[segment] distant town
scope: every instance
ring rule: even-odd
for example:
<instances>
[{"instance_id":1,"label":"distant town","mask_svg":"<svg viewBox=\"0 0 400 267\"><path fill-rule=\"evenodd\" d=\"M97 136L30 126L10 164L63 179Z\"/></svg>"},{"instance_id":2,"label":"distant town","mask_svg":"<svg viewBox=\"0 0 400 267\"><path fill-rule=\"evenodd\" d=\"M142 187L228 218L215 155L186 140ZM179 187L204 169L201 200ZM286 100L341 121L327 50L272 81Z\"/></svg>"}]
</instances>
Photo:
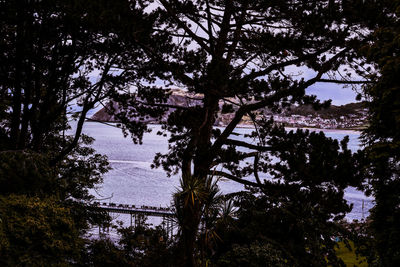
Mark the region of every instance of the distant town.
<instances>
[{"instance_id":1,"label":"distant town","mask_svg":"<svg viewBox=\"0 0 400 267\"><path fill-rule=\"evenodd\" d=\"M282 115L274 115L273 117L275 122L285 124L286 126L299 127L306 127L326 129L361 129L365 124L366 119L366 115L362 116L358 116L354 114L350 114L348 117L344 116L340 116L339 118L322 118L319 116L307 115L309 116L295 115L286 116Z\"/></svg>"},{"instance_id":2,"label":"distant town","mask_svg":"<svg viewBox=\"0 0 400 267\"><path fill-rule=\"evenodd\" d=\"M308 127L326 129L353 129L358 130L364 128L366 125L368 112L363 103L359 102L360 103L352 103L341 106L337 106L333 105L328 108L317 111L314 110L310 107L296 107L290 111L282 114L274 114L273 117L276 122L285 124L286 126L301 127Z\"/></svg>"},{"instance_id":3,"label":"distant town","mask_svg":"<svg viewBox=\"0 0 400 267\"><path fill-rule=\"evenodd\" d=\"M337 106L333 105L326 109L315 111L310 106L300 107L292 107L289 111L285 111L279 114L270 113L266 116L272 117L275 123L282 124L287 127L304 128L332 129L361 130L366 126L367 120L368 110L364 107L363 103L351 103L341 106ZM241 124L248 125L252 124L250 118L245 118Z\"/></svg>"}]
</instances>

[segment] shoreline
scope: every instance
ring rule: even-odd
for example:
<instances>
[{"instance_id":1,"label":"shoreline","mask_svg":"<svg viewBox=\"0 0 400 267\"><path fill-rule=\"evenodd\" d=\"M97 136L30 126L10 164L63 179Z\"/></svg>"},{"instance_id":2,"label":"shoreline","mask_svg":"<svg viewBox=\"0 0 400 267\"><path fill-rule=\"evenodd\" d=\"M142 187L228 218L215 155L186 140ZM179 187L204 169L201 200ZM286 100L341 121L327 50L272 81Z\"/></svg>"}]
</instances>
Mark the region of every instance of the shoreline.
<instances>
[{"instance_id":1,"label":"shoreline","mask_svg":"<svg viewBox=\"0 0 400 267\"><path fill-rule=\"evenodd\" d=\"M361 133L363 129L347 128L320 128L312 127L308 126L302 127L284 126L285 128L290 130L303 129L313 131L334 132L342 132L357 133ZM91 122L107 124L117 124L121 122L109 121L103 121L91 119L86 119L87 122ZM251 125L244 124L240 124L236 127L238 128L245 129L254 129L255 127ZM151 123L150 121L149 125L162 125L159 123ZM214 127L219 127L223 128L227 126L228 125L219 125Z\"/></svg>"}]
</instances>

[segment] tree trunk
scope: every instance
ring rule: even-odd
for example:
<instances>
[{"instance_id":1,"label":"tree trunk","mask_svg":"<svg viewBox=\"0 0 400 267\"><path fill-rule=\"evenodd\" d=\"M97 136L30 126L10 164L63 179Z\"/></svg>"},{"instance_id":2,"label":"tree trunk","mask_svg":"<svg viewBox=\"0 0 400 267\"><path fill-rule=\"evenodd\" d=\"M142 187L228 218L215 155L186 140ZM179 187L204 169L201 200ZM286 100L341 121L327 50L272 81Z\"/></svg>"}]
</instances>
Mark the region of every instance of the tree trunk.
<instances>
[{"instance_id":1,"label":"tree trunk","mask_svg":"<svg viewBox=\"0 0 400 267\"><path fill-rule=\"evenodd\" d=\"M193 177L200 180L203 185L205 185L212 159L208 155L210 150L212 133L212 129L215 119L215 115L219 108L218 103L219 102L217 97L209 96L205 95L204 99L203 118L197 129L194 129L194 146L195 155L193 160L194 168ZM184 205L184 209L183 213L185 218L183 222L182 232L184 257L184 266L190 267L197 266L194 256L196 237L201 219L203 207L204 205L201 200L196 199L193 206L191 205Z\"/></svg>"}]
</instances>

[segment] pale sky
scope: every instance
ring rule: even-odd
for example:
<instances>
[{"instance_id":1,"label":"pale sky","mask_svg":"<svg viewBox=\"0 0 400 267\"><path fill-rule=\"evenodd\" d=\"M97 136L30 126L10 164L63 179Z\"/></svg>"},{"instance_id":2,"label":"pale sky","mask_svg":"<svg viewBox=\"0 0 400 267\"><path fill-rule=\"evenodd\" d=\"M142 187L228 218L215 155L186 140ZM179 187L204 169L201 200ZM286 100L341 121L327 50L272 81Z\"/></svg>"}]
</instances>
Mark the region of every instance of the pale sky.
<instances>
[{"instance_id":1,"label":"pale sky","mask_svg":"<svg viewBox=\"0 0 400 267\"><path fill-rule=\"evenodd\" d=\"M349 87L347 88L343 88L343 85L332 84L328 83L317 83L306 90L307 94L310 94L317 95L318 99L323 100L333 99L332 100L332 104L335 105L343 105L348 103L357 102L355 98L356 98L357 93L352 90L353 89Z\"/></svg>"}]
</instances>

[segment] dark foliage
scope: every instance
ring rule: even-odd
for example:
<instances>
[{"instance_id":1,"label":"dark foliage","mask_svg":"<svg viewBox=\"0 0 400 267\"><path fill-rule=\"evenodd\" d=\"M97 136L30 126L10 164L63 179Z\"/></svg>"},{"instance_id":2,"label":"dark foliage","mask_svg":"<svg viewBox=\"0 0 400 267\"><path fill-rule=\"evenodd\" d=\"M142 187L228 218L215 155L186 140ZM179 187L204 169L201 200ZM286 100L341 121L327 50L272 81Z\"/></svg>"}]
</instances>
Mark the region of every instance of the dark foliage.
<instances>
[{"instance_id":1,"label":"dark foliage","mask_svg":"<svg viewBox=\"0 0 400 267\"><path fill-rule=\"evenodd\" d=\"M145 267L160 266L179 266L176 256L177 252L173 242L169 239L164 230L160 227L153 228L143 222L142 224L135 227L118 227L119 238L118 242L105 238L90 241L87 250L86 260L82 261L82 266L113 266L117 264L123 266L141 266Z\"/></svg>"},{"instance_id":2,"label":"dark foliage","mask_svg":"<svg viewBox=\"0 0 400 267\"><path fill-rule=\"evenodd\" d=\"M279 258L285 260L286 264L293 266L325 266L330 263L335 266L341 264L335 253L336 237L347 238L347 230L341 226L341 221L351 209L343 198L345 188L349 185L355 186L361 181L357 169L359 168L358 155L353 155L347 148L347 140L343 140L340 145L340 151L338 142L327 138L321 133L303 131L287 132L282 128L275 128L273 136L268 142L276 159L270 163L262 166L271 174L270 178L265 180L262 187L233 195L239 210L236 213L237 219L230 228L221 227L222 240L217 249L218 253L214 257L225 257L232 254L238 247L266 246L274 256L278 251Z\"/></svg>"},{"instance_id":3,"label":"dark foliage","mask_svg":"<svg viewBox=\"0 0 400 267\"><path fill-rule=\"evenodd\" d=\"M71 220L71 227L83 236L91 223L102 223L106 217L105 214L89 208L92 197L88 191L102 181L102 176L109 168L106 157L97 154L90 146L94 139L82 134L82 130L88 111L110 97L117 90L126 89L136 76L136 71L133 67L123 72L116 70L129 58L133 66L143 53L139 53L135 40L148 38L145 25L151 26L154 19L147 17L126 1L115 1L111 4L107 1L28 1L0 1L0 159L0 174L1 196L5 198L11 194L15 194L22 198L30 198L16 206L5 206L15 210L22 223L26 217L27 223L16 228L27 229L30 222L50 228L36 234L27 230L20 235L28 240L24 243L10 237L18 233L10 228L5 237L11 248L19 246L7 261L19 261L24 256L28 266L31 257L32 264L46 266L70 261L69 255L57 247L72 245L80 240L79 236L70 236L69 229L61 229L53 218L59 216L58 220ZM24 203L29 212L31 197L41 205L48 205L49 197L57 205L53 213L40 210L43 214L37 222L21 213ZM126 29L122 30L120 16L126 12L138 19L123 24ZM46 231L49 236L43 239L43 244L39 243L36 236ZM2 218L2 227L7 227L6 217ZM74 126L71 130L70 120L75 120ZM54 243L45 243L52 239L54 234ZM129 42L125 38L130 30ZM35 257L43 260L35 263ZM46 249L35 250L43 245ZM29 242L30 238L35 238L35 242ZM47 249L55 249L51 253Z\"/></svg>"},{"instance_id":4,"label":"dark foliage","mask_svg":"<svg viewBox=\"0 0 400 267\"><path fill-rule=\"evenodd\" d=\"M335 255L333 238L344 234L339 222L351 208L342 197L347 186L358 186L366 174L370 185L364 189L375 196L376 206L372 211L370 228L374 253L370 261L385 266L399 265L399 140L398 1L329 0L313 1L192 1L160 0L157 6L151 1L21 1L0 1L0 175L1 197L0 252L5 265L23 264L50 265L79 263L98 266L112 264L139 266L170 265L207 265L210 259L216 265L257 265L261 264L310 266L341 265ZM120 230L122 237L119 246L108 240L93 241L88 246L87 263L77 252L82 246L80 235L88 228L89 223L101 223L103 216L87 206L93 198L88 190L98 184L108 168L106 158L95 153L89 146L93 140L81 133L89 109L108 99L116 101L121 109L113 110L114 105L106 105L123 124L125 134L130 132L134 142L140 142L147 129L146 122L169 111L161 134L169 134L169 152L155 157L154 166L164 168L168 175L182 173L182 188L174 197L179 227L178 244L169 244L162 229L142 227ZM343 74L341 68L346 66L354 67L358 75L376 82L364 88L369 101L371 127L365 132L366 153L352 154L347 147L348 138L337 143L320 133L304 131L288 132L274 125L264 110L283 111L294 105L306 105L318 109L329 107L329 101L322 103L314 96L305 94L309 87L320 83L363 84L367 80L353 81L350 72ZM222 203L214 177L229 179L247 186L249 190L233 197L239 210L235 216L220 212L218 204ZM183 88L195 96L195 105L170 105L167 100L172 86ZM250 118L255 126L252 134L241 136L234 131L243 118ZM379 70L378 76L360 64L359 48L363 46L367 60ZM232 114L225 129L217 129L212 126L222 113ZM69 134L71 118L77 119L73 134ZM180 257L175 262L172 255Z\"/></svg>"},{"instance_id":5,"label":"dark foliage","mask_svg":"<svg viewBox=\"0 0 400 267\"><path fill-rule=\"evenodd\" d=\"M80 238L79 231L70 213L70 209L66 208L55 198L47 198L29 197L18 195L0 196L0 264L3 266L66 266L80 259L80 254L84 244L83 240Z\"/></svg>"},{"instance_id":6,"label":"dark foliage","mask_svg":"<svg viewBox=\"0 0 400 267\"><path fill-rule=\"evenodd\" d=\"M270 183L259 180L258 172L267 174L272 172L291 183L281 185L272 193L284 196L286 191L294 192L302 189L298 184L311 185L310 194L314 191L320 200L332 204L332 213L339 212L334 208L344 203L342 190L354 182L346 180L347 173L339 169L333 169L334 173L330 174L324 168L332 168L334 164L350 167L351 155L340 156L337 162L325 162L322 153L313 154L309 168L305 170L303 163L307 158L292 159L288 158L310 148L306 144L314 139L318 148L330 150L329 158L337 153L339 146L316 134L299 133L286 135L272 129L273 123L268 123L268 117L262 112L265 108L279 112L294 104L301 105L311 105L316 109L329 106L329 102L322 103L313 96L306 94L306 89L313 85L326 82L358 84L365 81L352 81L349 77L341 79L341 67L353 61L356 50L368 40L368 34L361 34L365 26L376 25L376 21L365 23L364 15L379 10L379 5L371 7L369 2L359 1L176 1L161 0L158 10L160 21L155 31L168 35L172 49L166 54L143 44L143 49L155 68L153 73L167 86L176 86L195 94L201 103L191 107L167 104L162 94L165 90L157 89L157 83L138 87L138 93L129 101L122 101L123 111L120 115L140 114L145 108L162 109L173 109L162 128L170 133L169 153L156 155L154 166L163 167L168 174L181 173L184 185L195 178L201 184L206 184L210 175L222 177L253 187L265 187ZM190 266L196 265L193 255L197 232L205 205L201 198L195 198L195 202L182 208L181 245L185 252L185 265ZM255 132L245 141L235 139L235 130L241 120L246 117L254 122ZM212 128L221 108L226 112L234 110L227 126L222 130ZM274 157L280 157L288 163L282 166L272 164ZM323 182L336 184L338 188L319 186ZM330 220L331 210L321 210L328 215L323 219ZM276 147L267 140L277 140L280 144ZM138 121L134 121L133 130L140 129ZM348 208L336 214L339 218ZM303 75L302 70L307 70L310 75ZM248 180L253 175L258 181ZM361 15L360 7L366 8ZM349 173L355 168L348 168ZM232 104L235 108L226 107Z\"/></svg>"},{"instance_id":7,"label":"dark foliage","mask_svg":"<svg viewBox=\"0 0 400 267\"><path fill-rule=\"evenodd\" d=\"M374 83L364 88L364 93L368 101L369 115L369 126L364 132L364 142L369 163L366 174L366 192L373 195L375 199L375 205L371 212L367 233L372 239L369 243L371 249L367 253L370 257L370 262L382 266L396 266L400 264L400 200L399 196L400 188L400 95L399 65L400 63L399 48L400 27L399 23L400 1L382 1L382 5L386 6L385 19L380 21L379 26L374 30L373 41L370 45L364 47L360 53L366 57L366 64L370 64L370 68L364 68L364 75L368 76Z\"/></svg>"}]
</instances>

